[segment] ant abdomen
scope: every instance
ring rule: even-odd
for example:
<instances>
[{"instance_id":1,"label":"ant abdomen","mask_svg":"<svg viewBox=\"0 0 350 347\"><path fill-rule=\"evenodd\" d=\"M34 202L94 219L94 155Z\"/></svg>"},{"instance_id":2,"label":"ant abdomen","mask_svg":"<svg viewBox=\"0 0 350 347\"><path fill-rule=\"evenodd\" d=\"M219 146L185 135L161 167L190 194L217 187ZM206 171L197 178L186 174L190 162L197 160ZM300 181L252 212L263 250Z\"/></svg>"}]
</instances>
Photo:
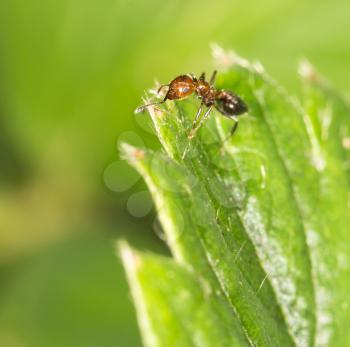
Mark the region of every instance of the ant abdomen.
<instances>
[{"instance_id":1,"label":"ant abdomen","mask_svg":"<svg viewBox=\"0 0 350 347\"><path fill-rule=\"evenodd\" d=\"M242 99L230 91L222 90L221 90L217 92L215 100L215 106L219 111L221 113L225 116L230 118L236 116L240 115L248 111L248 107L247 106Z\"/></svg>"}]
</instances>

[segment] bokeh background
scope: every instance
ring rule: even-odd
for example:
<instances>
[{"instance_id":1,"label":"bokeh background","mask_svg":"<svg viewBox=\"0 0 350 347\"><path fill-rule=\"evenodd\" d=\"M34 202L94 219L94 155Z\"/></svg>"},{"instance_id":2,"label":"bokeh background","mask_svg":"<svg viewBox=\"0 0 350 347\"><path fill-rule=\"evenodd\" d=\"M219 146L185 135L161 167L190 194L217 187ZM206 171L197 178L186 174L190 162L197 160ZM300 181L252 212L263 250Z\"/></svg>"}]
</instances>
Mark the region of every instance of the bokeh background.
<instances>
[{"instance_id":1,"label":"bokeh background","mask_svg":"<svg viewBox=\"0 0 350 347\"><path fill-rule=\"evenodd\" d=\"M0 0L0 347L73 346L108 346L135 347L141 344L131 301L121 265L115 254L114 244L116 239L123 237L139 248L167 254L166 248L156 233L155 214L146 195L144 184L125 169L118 160L117 142L122 138L157 148L157 140L147 129L147 115L134 118L133 109L140 104L144 90L153 85L155 79L165 82L184 72L213 71L210 44L215 42L248 58L261 60L270 74L295 94L299 94L297 64L300 58L306 57L340 89L347 93L350 89L350 2L346 0L247 0L243 1L127 0Z\"/></svg>"}]
</instances>

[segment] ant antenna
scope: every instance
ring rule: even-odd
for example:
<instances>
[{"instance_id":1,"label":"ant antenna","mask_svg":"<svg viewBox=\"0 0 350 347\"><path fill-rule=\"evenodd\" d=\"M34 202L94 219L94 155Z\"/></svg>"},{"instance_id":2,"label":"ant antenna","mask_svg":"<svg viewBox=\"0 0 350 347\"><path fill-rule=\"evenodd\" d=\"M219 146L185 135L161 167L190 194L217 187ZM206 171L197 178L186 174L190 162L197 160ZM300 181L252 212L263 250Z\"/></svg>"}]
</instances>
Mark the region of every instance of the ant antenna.
<instances>
[{"instance_id":1,"label":"ant antenna","mask_svg":"<svg viewBox=\"0 0 350 347\"><path fill-rule=\"evenodd\" d=\"M142 105L136 108L134 112L136 114L144 112L145 110L146 109L151 106L159 105L163 103L167 100L168 96L167 94L164 99L162 101L148 104L144 105ZM157 91L157 94L159 94L162 89L169 86L170 85L161 85Z\"/></svg>"},{"instance_id":2,"label":"ant antenna","mask_svg":"<svg viewBox=\"0 0 350 347\"><path fill-rule=\"evenodd\" d=\"M161 85L157 91L157 94L159 94L162 89L166 87L169 87L169 85Z\"/></svg>"},{"instance_id":3,"label":"ant antenna","mask_svg":"<svg viewBox=\"0 0 350 347\"><path fill-rule=\"evenodd\" d=\"M144 105L142 105L136 108L134 112L136 114L142 113L143 112L149 107L162 104L163 103L167 100L165 98L163 101L152 103Z\"/></svg>"}]
</instances>

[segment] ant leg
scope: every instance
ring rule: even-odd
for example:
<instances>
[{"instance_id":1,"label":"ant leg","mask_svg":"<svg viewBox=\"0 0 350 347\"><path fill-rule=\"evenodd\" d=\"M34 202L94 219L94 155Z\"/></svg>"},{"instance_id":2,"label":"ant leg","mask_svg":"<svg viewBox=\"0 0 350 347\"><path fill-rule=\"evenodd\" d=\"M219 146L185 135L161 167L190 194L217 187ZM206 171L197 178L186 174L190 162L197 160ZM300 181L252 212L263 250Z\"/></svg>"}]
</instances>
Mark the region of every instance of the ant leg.
<instances>
[{"instance_id":1,"label":"ant leg","mask_svg":"<svg viewBox=\"0 0 350 347\"><path fill-rule=\"evenodd\" d=\"M200 119L200 115L202 112L203 105L204 103L202 101L201 103L198 110L192 125L192 127L189 133L188 137L189 139L193 138L191 136L192 131L196 128L196 124L197 124L199 117ZM190 146L190 141L189 141L186 146L183 153L182 158L183 159L184 159Z\"/></svg>"},{"instance_id":2,"label":"ant leg","mask_svg":"<svg viewBox=\"0 0 350 347\"><path fill-rule=\"evenodd\" d=\"M238 121L239 120L235 119L235 123L231 129L229 133L229 134L225 140L226 141L232 137L236 131L238 127Z\"/></svg>"},{"instance_id":3,"label":"ant leg","mask_svg":"<svg viewBox=\"0 0 350 347\"><path fill-rule=\"evenodd\" d=\"M203 116L197 124L193 126L188 136L189 139L192 139L204 121L209 117L212 106L209 106L207 110Z\"/></svg>"},{"instance_id":4,"label":"ant leg","mask_svg":"<svg viewBox=\"0 0 350 347\"><path fill-rule=\"evenodd\" d=\"M212 106L209 106L206 112L200 121L197 127L198 129L204 121L209 117L211 109L212 109Z\"/></svg>"},{"instance_id":5,"label":"ant leg","mask_svg":"<svg viewBox=\"0 0 350 347\"><path fill-rule=\"evenodd\" d=\"M203 102L201 102L201 103L198 110L193 122L192 126L192 130L194 128L197 122L202 111L203 106Z\"/></svg>"},{"instance_id":6,"label":"ant leg","mask_svg":"<svg viewBox=\"0 0 350 347\"><path fill-rule=\"evenodd\" d=\"M225 140L222 142L222 146L220 147L224 147L223 146L233 135L236 131L238 127L238 120L237 118L233 118L235 122L235 124L234 124Z\"/></svg>"},{"instance_id":7,"label":"ant leg","mask_svg":"<svg viewBox=\"0 0 350 347\"><path fill-rule=\"evenodd\" d=\"M199 80L204 81L205 81L205 72L204 72L200 75Z\"/></svg>"},{"instance_id":8,"label":"ant leg","mask_svg":"<svg viewBox=\"0 0 350 347\"><path fill-rule=\"evenodd\" d=\"M224 144L233 136L236 131L238 127L238 119L236 118L234 118L235 123L231 129L228 136L224 139L221 145L220 151L222 151L224 147Z\"/></svg>"},{"instance_id":9,"label":"ant leg","mask_svg":"<svg viewBox=\"0 0 350 347\"><path fill-rule=\"evenodd\" d=\"M217 73L217 70L214 70L209 83L211 85L213 85L215 81Z\"/></svg>"}]
</instances>

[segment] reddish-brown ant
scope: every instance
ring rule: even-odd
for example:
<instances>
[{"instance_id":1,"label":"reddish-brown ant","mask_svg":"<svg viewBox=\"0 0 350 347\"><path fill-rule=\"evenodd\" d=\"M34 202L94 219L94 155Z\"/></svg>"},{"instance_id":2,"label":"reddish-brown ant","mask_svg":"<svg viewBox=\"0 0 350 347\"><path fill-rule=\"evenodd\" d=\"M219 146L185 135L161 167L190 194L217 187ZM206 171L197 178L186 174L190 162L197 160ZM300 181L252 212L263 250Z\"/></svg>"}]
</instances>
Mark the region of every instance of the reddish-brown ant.
<instances>
[{"instance_id":1,"label":"reddish-brown ant","mask_svg":"<svg viewBox=\"0 0 350 347\"><path fill-rule=\"evenodd\" d=\"M168 100L177 100L185 98L193 93L195 93L201 101L200 106L194 120L192 128L188 136L191 140L201 125L208 117L212 108L214 107L224 116L235 120L235 123L231 129L229 137L233 135L237 128L238 124L238 120L236 117L248 111L247 106L242 99L230 91L224 90L216 90L214 86L217 71L214 71L209 82L209 84L205 79L205 73L202 73L198 80L194 75L182 75L177 77L168 84L160 86L157 93L159 93L163 88L168 87L168 90L163 100L159 102L142 105L135 110L135 113L143 112L148 107L161 104ZM207 109L203 116L200 118L202 111L204 105Z\"/></svg>"}]
</instances>

